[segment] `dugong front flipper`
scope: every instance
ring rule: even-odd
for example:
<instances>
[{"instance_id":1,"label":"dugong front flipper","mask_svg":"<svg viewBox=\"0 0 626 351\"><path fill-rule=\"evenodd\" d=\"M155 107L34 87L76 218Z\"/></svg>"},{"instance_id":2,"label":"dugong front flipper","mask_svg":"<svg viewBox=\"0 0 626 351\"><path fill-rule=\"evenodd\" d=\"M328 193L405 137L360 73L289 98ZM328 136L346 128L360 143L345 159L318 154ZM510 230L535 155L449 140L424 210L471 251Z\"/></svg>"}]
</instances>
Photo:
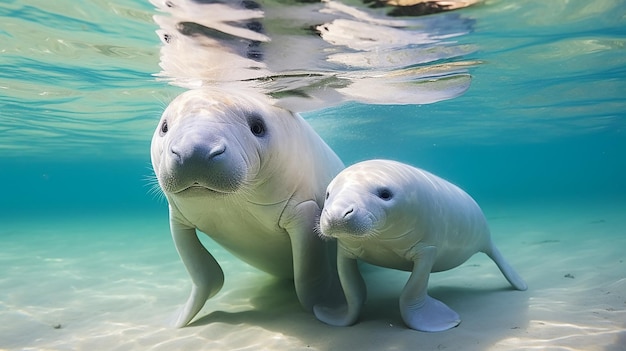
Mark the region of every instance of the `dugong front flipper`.
<instances>
[{"instance_id":1,"label":"dugong front flipper","mask_svg":"<svg viewBox=\"0 0 626 351\"><path fill-rule=\"evenodd\" d=\"M415 253L415 263L411 274L401 294L399 304L402 317L406 324L413 329L425 331L440 331L449 329L456 326L460 323L459 315L442 302L427 295L427 285L437 248L430 246L422 248ZM325 323L336 326L349 326L356 322L366 298L366 286L358 268L357 259L348 252L340 249L338 260L338 268L342 286L346 296L347 304L344 308L335 309L322 306L315 306L314 311L317 317Z\"/></svg>"},{"instance_id":2,"label":"dugong front flipper","mask_svg":"<svg viewBox=\"0 0 626 351\"><path fill-rule=\"evenodd\" d=\"M223 285L224 281L224 275L220 266L214 258L205 248L199 240L196 233L195 228L186 226L175 221L171 221L170 226L173 239L176 248L192 280L192 289L189 297L186 303L176 314L172 323L173 326L179 328L188 324L201 309L207 300L219 292Z\"/></svg>"},{"instance_id":3,"label":"dugong front flipper","mask_svg":"<svg viewBox=\"0 0 626 351\"><path fill-rule=\"evenodd\" d=\"M411 329L431 332L447 330L456 326L461 322L459 315L442 302L429 296L427 290L429 276L436 259L437 248L433 246L423 246L419 245L415 249L411 250L414 264L411 274L400 296L399 302L401 317Z\"/></svg>"},{"instance_id":4,"label":"dugong front flipper","mask_svg":"<svg viewBox=\"0 0 626 351\"><path fill-rule=\"evenodd\" d=\"M336 293L336 288L328 278L331 274L326 267L319 267L319 261L327 262L331 259L326 254L325 243L317 238L313 231L320 208L315 202L309 201L298 205L292 218L285 224L292 240L292 250L294 257L294 282L297 295L302 305L309 310L321 300L331 303L342 300ZM173 239L177 250L192 280L192 289L186 304L176 313L172 325L178 328L187 325L202 308L207 300L217 294L224 284L224 274L218 263L199 241L194 227L187 227L173 220L170 224Z\"/></svg>"},{"instance_id":5,"label":"dugong front flipper","mask_svg":"<svg viewBox=\"0 0 626 351\"><path fill-rule=\"evenodd\" d=\"M321 210L317 203L308 201L297 205L292 214L287 218L281 224L288 232L292 242L294 281L296 293L302 306L308 311L312 311L314 305L322 300L328 303L333 303L341 299L339 288L339 282L334 279L327 278L335 275L328 271L328 267L320 267L318 262L331 262L331 258L325 247L326 243L320 240L315 232L316 222Z\"/></svg>"},{"instance_id":6,"label":"dugong front flipper","mask_svg":"<svg viewBox=\"0 0 626 351\"><path fill-rule=\"evenodd\" d=\"M366 299L366 286L358 267L357 258L358 257L343 249L339 243L337 258L337 267L341 284L345 295L346 305L338 308L321 305L314 306L314 313L318 319L330 325L337 326L348 326L356 323L363 305Z\"/></svg>"}]
</instances>

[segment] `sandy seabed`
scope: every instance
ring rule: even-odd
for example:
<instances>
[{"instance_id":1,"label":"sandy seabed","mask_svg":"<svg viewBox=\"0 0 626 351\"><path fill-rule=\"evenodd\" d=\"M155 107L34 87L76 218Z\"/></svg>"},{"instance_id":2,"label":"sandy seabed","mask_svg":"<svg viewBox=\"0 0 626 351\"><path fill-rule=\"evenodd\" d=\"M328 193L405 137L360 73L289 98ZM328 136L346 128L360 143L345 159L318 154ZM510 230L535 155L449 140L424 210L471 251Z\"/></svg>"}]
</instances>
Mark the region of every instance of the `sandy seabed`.
<instances>
[{"instance_id":1,"label":"sandy seabed","mask_svg":"<svg viewBox=\"0 0 626 351\"><path fill-rule=\"evenodd\" d=\"M572 202L484 206L496 243L507 259L527 281L530 290L523 292L512 290L491 261L480 253L459 268L431 275L429 293L446 303L461 315L462 323L452 330L436 333L417 332L406 328L399 315L397 299L409 273L365 266L364 276L368 286L368 300L358 324L351 327L329 327L299 307L291 282L277 280L241 262L207 240L203 240L222 265L227 279L223 290L208 302L190 326L180 329L169 328L168 320L187 298L190 282L170 240L166 214L104 214L100 216L50 217L4 219L0 228L0 350L410 350L626 350L626 203Z\"/></svg>"}]
</instances>

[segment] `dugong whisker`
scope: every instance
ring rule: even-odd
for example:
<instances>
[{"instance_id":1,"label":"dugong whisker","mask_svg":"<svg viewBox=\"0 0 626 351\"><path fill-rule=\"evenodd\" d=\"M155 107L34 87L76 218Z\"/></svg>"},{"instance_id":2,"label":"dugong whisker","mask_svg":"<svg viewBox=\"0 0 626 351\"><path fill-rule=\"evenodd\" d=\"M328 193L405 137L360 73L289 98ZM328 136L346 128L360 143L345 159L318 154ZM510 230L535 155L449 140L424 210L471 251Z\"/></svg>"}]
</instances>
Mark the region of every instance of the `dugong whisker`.
<instances>
[{"instance_id":1,"label":"dugong whisker","mask_svg":"<svg viewBox=\"0 0 626 351\"><path fill-rule=\"evenodd\" d=\"M368 230L360 237L364 240L381 237L381 232L376 229L371 229L369 230Z\"/></svg>"},{"instance_id":2,"label":"dugong whisker","mask_svg":"<svg viewBox=\"0 0 626 351\"><path fill-rule=\"evenodd\" d=\"M152 184L147 184L148 187L149 185L148 194L152 195L153 198L158 200L159 202L166 201L166 200L165 196L160 187L158 183L159 182L154 180Z\"/></svg>"},{"instance_id":3,"label":"dugong whisker","mask_svg":"<svg viewBox=\"0 0 626 351\"><path fill-rule=\"evenodd\" d=\"M143 185L148 187L147 193L151 195L153 199L157 199L161 203L167 200L161 188L157 177L152 168L153 167L149 167L150 174L144 176L144 181L147 182Z\"/></svg>"},{"instance_id":4,"label":"dugong whisker","mask_svg":"<svg viewBox=\"0 0 626 351\"><path fill-rule=\"evenodd\" d=\"M251 184L247 179L244 179L236 191L232 193L233 196L236 201L249 201L248 199L252 196L253 192Z\"/></svg>"},{"instance_id":5,"label":"dugong whisker","mask_svg":"<svg viewBox=\"0 0 626 351\"><path fill-rule=\"evenodd\" d=\"M316 236L324 241L331 241L335 239L333 237L325 235L322 230L320 225L319 216L318 216L315 221L315 225L313 229L313 231L316 235Z\"/></svg>"}]
</instances>

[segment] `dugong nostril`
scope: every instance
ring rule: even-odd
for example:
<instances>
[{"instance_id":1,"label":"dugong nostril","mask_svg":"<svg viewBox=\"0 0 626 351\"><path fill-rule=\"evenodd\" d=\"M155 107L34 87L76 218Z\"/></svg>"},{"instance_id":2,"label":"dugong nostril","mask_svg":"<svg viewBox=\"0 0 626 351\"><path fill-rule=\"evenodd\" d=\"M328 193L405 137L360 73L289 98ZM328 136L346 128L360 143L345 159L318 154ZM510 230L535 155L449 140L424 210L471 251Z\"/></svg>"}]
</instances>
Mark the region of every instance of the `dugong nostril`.
<instances>
[{"instance_id":1,"label":"dugong nostril","mask_svg":"<svg viewBox=\"0 0 626 351\"><path fill-rule=\"evenodd\" d=\"M222 154L226 151L226 149L225 145L221 144L210 149L210 150L207 156L209 157L207 158L213 158Z\"/></svg>"},{"instance_id":2,"label":"dugong nostril","mask_svg":"<svg viewBox=\"0 0 626 351\"><path fill-rule=\"evenodd\" d=\"M346 209L343 215L343 218L347 218L351 216L351 215L354 211L354 208L352 207L348 207L350 208Z\"/></svg>"},{"instance_id":3,"label":"dugong nostril","mask_svg":"<svg viewBox=\"0 0 626 351\"><path fill-rule=\"evenodd\" d=\"M177 145L171 145L169 149L170 153L174 155L175 159L180 160L181 156L181 150L179 149Z\"/></svg>"},{"instance_id":4,"label":"dugong nostril","mask_svg":"<svg viewBox=\"0 0 626 351\"><path fill-rule=\"evenodd\" d=\"M212 143L212 145L207 143L174 143L169 148L170 155L174 160L180 164L202 164L215 159L226 152L226 145L223 143Z\"/></svg>"}]
</instances>

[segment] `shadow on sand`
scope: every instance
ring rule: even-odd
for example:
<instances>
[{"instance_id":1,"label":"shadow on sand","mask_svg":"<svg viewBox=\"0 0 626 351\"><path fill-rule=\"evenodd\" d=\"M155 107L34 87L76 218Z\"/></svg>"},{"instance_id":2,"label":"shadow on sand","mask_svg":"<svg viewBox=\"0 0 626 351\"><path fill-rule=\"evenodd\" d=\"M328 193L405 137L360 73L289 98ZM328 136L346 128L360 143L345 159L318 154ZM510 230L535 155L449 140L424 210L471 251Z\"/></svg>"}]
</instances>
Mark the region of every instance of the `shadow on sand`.
<instances>
[{"instance_id":1,"label":"shadow on sand","mask_svg":"<svg viewBox=\"0 0 626 351\"><path fill-rule=\"evenodd\" d=\"M469 288L457 286L431 284L430 295L443 301L461 315L462 323L457 327L444 332L428 333L411 330L404 325L398 309L398 297L407 277L407 273L369 267L364 273L368 288L368 299L358 323L350 327L331 327L316 320L314 316L301 308L295 295L292 282L263 278L249 292L252 309L238 312L214 311L196 320L188 327L198 327L216 323L223 323L234 326L253 326L295 338L308 347L332 350L353 348L366 349L407 349L418 345L424 349L437 349L462 347L467 350L487 348L501 340L523 333L528 323L527 311L530 292L519 292L509 287L504 281L482 288Z\"/></svg>"}]
</instances>

